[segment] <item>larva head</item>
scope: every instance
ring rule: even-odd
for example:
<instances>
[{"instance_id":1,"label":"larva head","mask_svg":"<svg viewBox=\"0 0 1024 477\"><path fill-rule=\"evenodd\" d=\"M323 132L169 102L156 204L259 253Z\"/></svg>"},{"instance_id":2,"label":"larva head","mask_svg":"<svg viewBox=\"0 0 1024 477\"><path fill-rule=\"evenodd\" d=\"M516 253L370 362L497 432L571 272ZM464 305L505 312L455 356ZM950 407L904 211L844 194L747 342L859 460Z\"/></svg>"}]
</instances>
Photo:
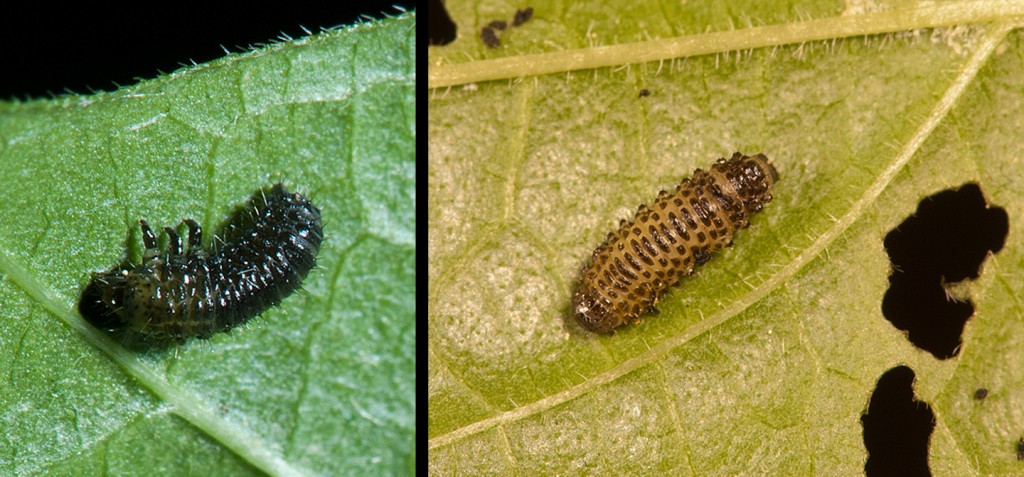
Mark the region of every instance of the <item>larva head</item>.
<instances>
[{"instance_id":1,"label":"larva head","mask_svg":"<svg viewBox=\"0 0 1024 477\"><path fill-rule=\"evenodd\" d=\"M92 279L87 286L79 303L79 313L96 328L113 331L124 327L126 323L122 317L128 286L128 279L129 269L125 267L119 267L107 272L94 274Z\"/></svg>"},{"instance_id":2,"label":"larva head","mask_svg":"<svg viewBox=\"0 0 1024 477\"><path fill-rule=\"evenodd\" d=\"M620 314L613 312L597 291L587 286L581 286L573 298L573 310L579 324L590 331L600 333L609 333L615 328L622 324Z\"/></svg>"},{"instance_id":3,"label":"larva head","mask_svg":"<svg viewBox=\"0 0 1024 477\"><path fill-rule=\"evenodd\" d=\"M759 211L765 203L772 199L771 190L773 186L779 179L779 174L770 160L762 154L757 154L753 156L745 156L736 152L728 161L721 160L712 167L713 172L724 176L749 212Z\"/></svg>"},{"instance_id":4,"label":"larva head","mask_svg":"<svg viewBox=\"0 0 1024 477\"><path fill-rule=\"evenodd\" d=\"M168 283L158 269L145 265L132 266L128 263L109 271L95 274L83 293L79 306L79 311L85 319L98 328L110 331L116 331L127 328L139 332L145 331L147 335L157 316L154 311L168 306L168 295L159 293L161 283Z\"/></svg>"}]
</instances>

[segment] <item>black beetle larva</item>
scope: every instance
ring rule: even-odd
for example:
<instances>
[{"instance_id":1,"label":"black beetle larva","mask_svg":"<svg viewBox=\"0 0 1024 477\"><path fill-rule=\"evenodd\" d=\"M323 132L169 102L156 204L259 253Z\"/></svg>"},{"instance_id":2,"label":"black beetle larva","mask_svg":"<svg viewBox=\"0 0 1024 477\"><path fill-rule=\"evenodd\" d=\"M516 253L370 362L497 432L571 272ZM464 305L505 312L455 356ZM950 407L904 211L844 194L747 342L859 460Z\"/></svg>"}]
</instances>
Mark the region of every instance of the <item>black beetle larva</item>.
<instances>
[{"instance_id":1,"label":"black beetle larva","mask_svg":"<svg viewBox=\"0 0 1024 477\"><path fill-rule=\"evenodd\" d=\"M217 332L230 330L276 304L296 290L315 264L323 236L320 211L304 196L286 191L280 183L258 191L246 208L228 227L228 239L209 253L201 244L201 227L189 218L183 222L189 228L188 251L183 250L181 238L173 228L165 228L169 241L166 252L158 248L157 237L144 220L139 220L145 249L141 264L124 263L106 272L95 273L83 293L79 306L81 314L95 326L112 331L123 331L152 343L181 342L192 337L207 338Z\"/></svg>"}]
</instances>

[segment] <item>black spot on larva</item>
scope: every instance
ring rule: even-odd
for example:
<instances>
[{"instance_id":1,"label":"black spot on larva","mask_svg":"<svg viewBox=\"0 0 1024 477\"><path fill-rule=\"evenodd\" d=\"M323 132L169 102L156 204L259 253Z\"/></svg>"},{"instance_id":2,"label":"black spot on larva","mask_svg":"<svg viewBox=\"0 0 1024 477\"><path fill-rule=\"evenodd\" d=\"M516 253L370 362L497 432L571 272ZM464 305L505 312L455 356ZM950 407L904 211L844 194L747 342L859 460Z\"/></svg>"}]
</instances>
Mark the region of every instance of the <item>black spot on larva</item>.
<instances>
[{"instance_id":1,"label":"black spot on larva","mask_svg":"<svg viewBox=\"0 0 1024 477\"><path fill-rule=\"evenodd\" d=\"M500 20L494 20L489 23L488 26L489 27L495 30L505 30L508 26L506 21Z\"/></svg>"},{"instance_id":2,"label":"black spot on larva","mask_svg":"<svg viewBox=\"0 0 1024 477\"><path fill-rule=\"evenodd\" d=\"M607 333L624 324L637 322L642 314L657 312L655 306L660 296L667 288L693 272L695 266L707 262L715 251L731 244L735 232L749 225L748 215L760 210L772 197L771 190L778 177L778 173L767 157L761 154L749 157L736 152L729 160L719 159L708 172L697 168L692 178L684 179L672 193L662 191L651 206L641 205L632 221L622 221L618 230L609 234L605 242L594 251L590 262L584 267L573 300L573 308L577 321L586 329L595 332ZM623 264L630 266L629 273L622 269ZM632 293L616 293L615 288Z\"/></svg>"},{"instance_id":3,"label":"black spot on larva","mask_svg":"<svg viewBox=\"0 0 1024 477\"><path fill-rule=\"evenodd\" d=\"M989 394L989 390L986 388L979 388L974 391L973 398L976 400L982 400L986 399Z\"/></svg>"},{"instance_id":4,"label":"black spot on larva","mask_svg":"<svg viewBox=\"0 0 1024 477\"><path fill-rule=\"evenodd\" d=\"M1024 460L1024 436L1017 441L1016 446L1016 456L1018 461Z\"/></svg>"},{"instance_id":5,"label":"black spot on larva","mask_svg":"<svg viewBox=\"0 0 1024 477\"><path fill-rule=\"evenodd\" d=\"M157 345L183 341L191 337L206 338L218 332L230 330L278 303L300 287L303 280L314 266L323 236L320 211L305 197L285 190L280 183L255 193L251 200L233 216L221 239L214 239L211 253L201 245L201 227L190 218L183 222L189 229L187 252L183 247L181 238L174 229L165 228L168 238L167 251L158 250L157 237L144 220L139 220L145 249L141 264L123 263L107 272L95 273L83 292L79 307L82 316L96 327L124 335L128 341Z\"/></svg>"},{"instance_id":6,"label":"black spot on larva","mask_svg":"<svg viewBox=\"0 0 1024 477\"><path fill-rule=\"evenodd\" d=\"M651 93L649 89L645 88L644 88L639 91L638 97L642 97L641 98L645 97L650 96Z\"/></svg>"}]
</instances>

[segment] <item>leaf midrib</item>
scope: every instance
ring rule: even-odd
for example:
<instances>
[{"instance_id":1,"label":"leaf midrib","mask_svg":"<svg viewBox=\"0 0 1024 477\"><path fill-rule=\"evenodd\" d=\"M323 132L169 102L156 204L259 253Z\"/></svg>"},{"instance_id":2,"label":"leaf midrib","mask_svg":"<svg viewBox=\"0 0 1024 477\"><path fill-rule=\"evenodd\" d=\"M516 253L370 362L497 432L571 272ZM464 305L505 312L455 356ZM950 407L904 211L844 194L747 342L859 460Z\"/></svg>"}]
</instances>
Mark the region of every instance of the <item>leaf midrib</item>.
<instances>
[{"instance_id":1,"label":"leaf midrib","mask_svg":"<svg viewBox=\"0 0 1024 477\"><path fill-rule=\"evenodd\" d=\"M1013 17L1024 17L1024 3L1012 0L995 1L987 0L977 0L970 2L933 3L927 2L912 7L764 26L615 45L582 48L546 53L522 55L452 64L432 65L429 70L428 88L440 88L478 82L517 78L572 71L676 59L686 57L843 38L956 25L1008 21Z\"/></svg>"},{"instance_id":2,"label":"leaf midrib","mask_svg":"<svg viewBox=\"0 0 1024 477\"><path fill-rule=\"evenodd\" d=\"M0 249L0 271L8 276L9 280L26 292L28 296L48 312L67 324L81 335L92 345L109 356L111 360L129 375L158 398L171 406L171 412L179 416L254 466L271 475L307 475L310 473L297 468L272 451L270 446L258 436L227 420L205 404L205 399L181 387L172 384L128 350L103 333L88 324L56 298L56 293L38 281L28 271L13 260L6 246Z\"/></svg>"}]
</instances>

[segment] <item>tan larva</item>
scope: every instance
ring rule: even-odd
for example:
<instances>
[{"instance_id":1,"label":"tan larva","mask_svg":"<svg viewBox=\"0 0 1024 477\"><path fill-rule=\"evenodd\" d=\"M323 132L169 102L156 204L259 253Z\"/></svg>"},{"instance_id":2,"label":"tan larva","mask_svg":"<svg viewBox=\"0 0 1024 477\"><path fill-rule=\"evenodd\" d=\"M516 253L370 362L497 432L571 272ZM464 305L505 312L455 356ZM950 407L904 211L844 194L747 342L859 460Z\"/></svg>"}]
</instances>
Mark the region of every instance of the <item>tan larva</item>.
<instances>
[{"instance_id":1,"label":"tan larva","mask_svg":"<svg viewBox=\"0 0 1024 477\"><path fill-rule=\"evenodd\" d=\"M651 206L641 205L632 221L621 220L619 229L609 234L604 243L595 250L591 261L584 268L572 303L576 318L583 327L594 332L607 333L624 324L638 322L641 316L656 312L655 305L663 292L711 258L712 253L731 244L736 231L748 227L750 214L758 211L772 199L771 190L779 175L767 157L761 154L748 157L736 152L730 159L719 159L708 172L697 168L692 177L684 179L672 193L662 190Z\"/></svg>"}]
</instances>

